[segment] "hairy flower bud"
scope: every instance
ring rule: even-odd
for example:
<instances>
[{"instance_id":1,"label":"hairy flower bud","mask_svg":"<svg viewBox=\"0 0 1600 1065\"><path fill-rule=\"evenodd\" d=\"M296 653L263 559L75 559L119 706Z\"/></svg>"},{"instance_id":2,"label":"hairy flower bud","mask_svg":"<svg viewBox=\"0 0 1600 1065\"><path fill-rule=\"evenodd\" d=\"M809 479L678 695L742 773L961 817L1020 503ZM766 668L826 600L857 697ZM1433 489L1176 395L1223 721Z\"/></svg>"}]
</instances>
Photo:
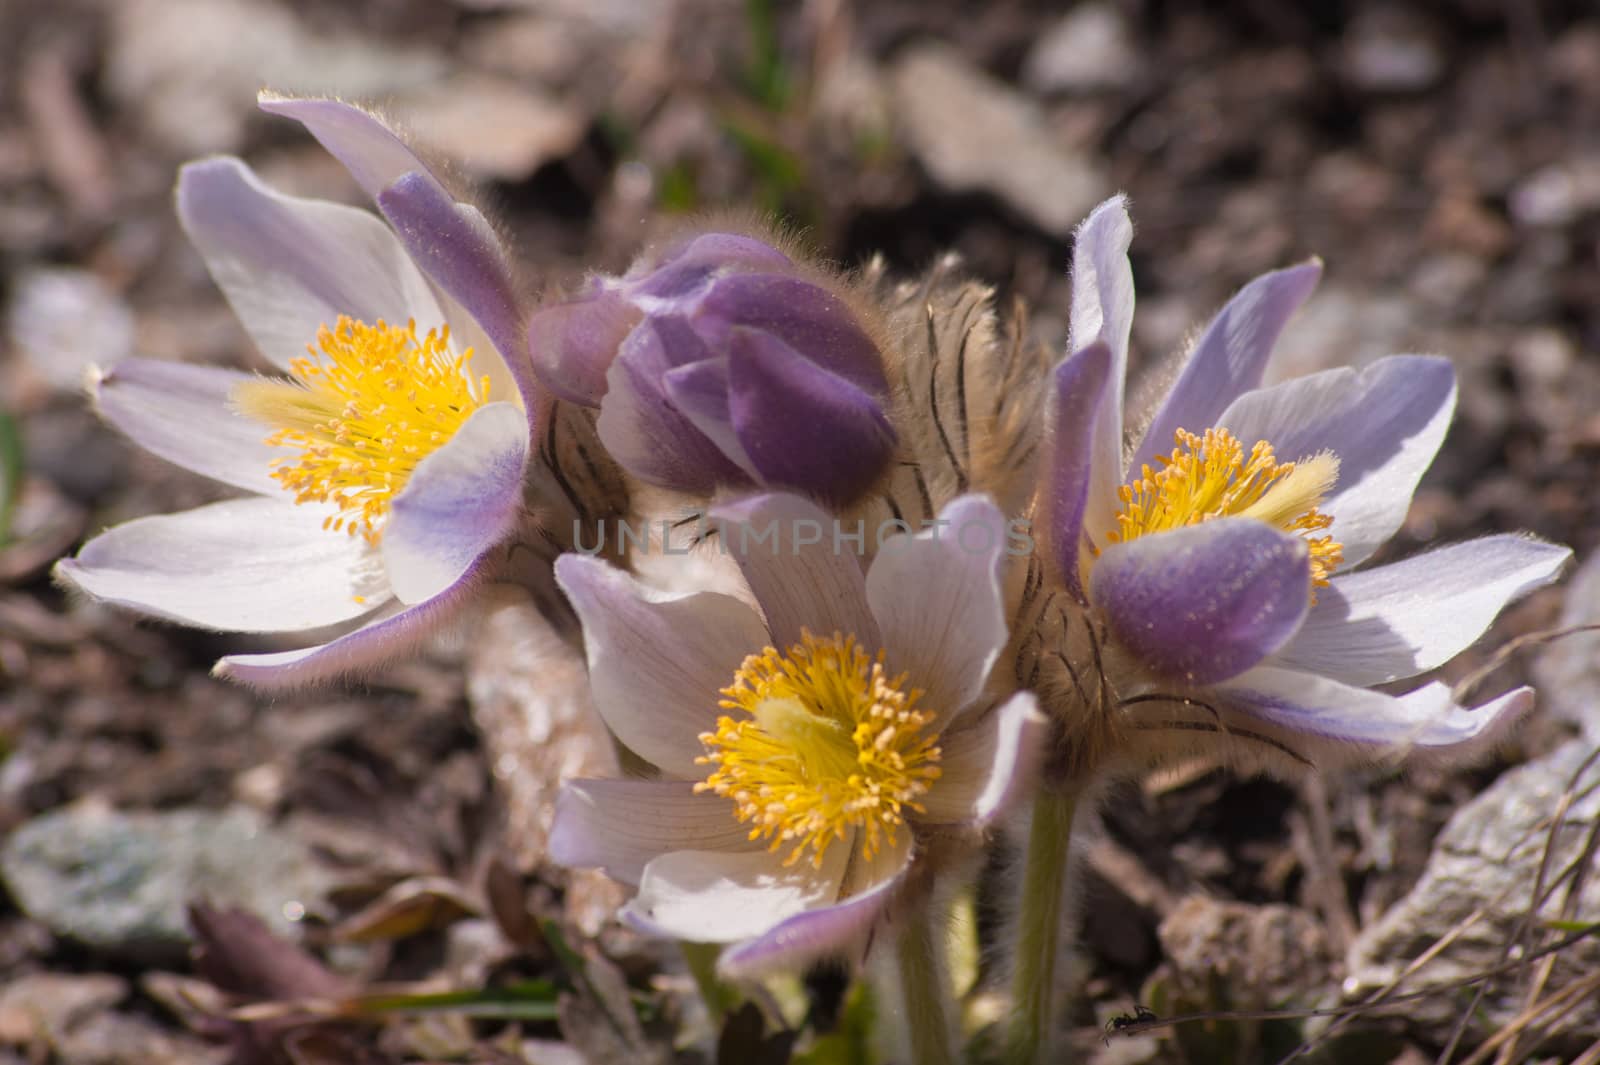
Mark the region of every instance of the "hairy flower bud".
<instances>
[{"instance_id":1,"label":"hairy flower bud","mask_svg":"<svg viewBox=\"0 0 1600 1065\"><path fill-rule=\"evenodd\" d=\"M880 348L854 308L820 276L761 240L725 232L693 236L636 265L623 277L593 277L577 298L539 310L529 324L529 345L536 369L551 389L569 401L600 408L599 433L621 466L646 481L686 491L708 492L720 485L783 487L836 503L857 498L884 470L896 441L886 410L889 397Z\"/></svg>"}]
</instances>

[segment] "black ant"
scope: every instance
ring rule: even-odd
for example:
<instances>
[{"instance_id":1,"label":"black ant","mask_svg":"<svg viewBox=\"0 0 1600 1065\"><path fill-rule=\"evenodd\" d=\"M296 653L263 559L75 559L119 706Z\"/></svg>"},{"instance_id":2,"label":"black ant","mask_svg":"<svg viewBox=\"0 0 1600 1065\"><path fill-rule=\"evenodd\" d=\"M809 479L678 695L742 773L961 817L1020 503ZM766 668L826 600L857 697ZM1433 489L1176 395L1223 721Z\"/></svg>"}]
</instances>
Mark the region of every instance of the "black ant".
<instances>
[{"instance_id":1,"label":"black ant","mask_svg":"<svg viewBox=\"0 0 1600 1065\"><path fill-rule=\"evenodd\" d=\"M1143 1005L1135 1004L1133 1016L1123 1014L1111 1018L1104 1027L1106 1045L1109 1046L1112 1035L1122 1033L1138 1025L1159 1021L1159 1017L1151 1010Z\"/></svg>"}]
</instances>

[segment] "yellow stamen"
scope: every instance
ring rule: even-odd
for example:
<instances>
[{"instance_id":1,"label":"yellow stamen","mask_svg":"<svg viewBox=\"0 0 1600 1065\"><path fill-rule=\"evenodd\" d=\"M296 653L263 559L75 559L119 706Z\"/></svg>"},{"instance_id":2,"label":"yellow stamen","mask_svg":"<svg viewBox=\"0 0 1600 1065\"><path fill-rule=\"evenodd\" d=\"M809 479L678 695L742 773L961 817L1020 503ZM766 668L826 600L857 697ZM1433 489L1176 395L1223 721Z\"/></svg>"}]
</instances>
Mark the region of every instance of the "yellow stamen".
<instances>
[{"instance_id":1,"label":"yellow stamen","mask_svg":"<svg viewBox=\"0 0 1600 1065\"><path fill-rule=\"evenodd\" d=\"M1257 441L1246 458L1241 443L1228 430L1212 428L1202 437L1180 429L1176 434L1176 447L1171 456L1157 456L1158 469L1145 464L1139 475L1119 490L1118 528L1106 537L1111 542L1125 542L1146 534L1179 528L1220 517L1252 517L1303 537L1310 546L1312 588L1327 586L1329 576L1342 560L1342 546L1329 535L1312 535L1330 527L1333 518L1315 509L1338 480L1339 462L1333 452L1324 452L1298 462L1278 463L1269 442Z\"/></svg>"},{"instance_id":2,"label":"yellow stamen","mask_svg":"<svg viewBox=\"0 0 1600 1065\"><path fill-rule=\"evenodd\" d=\"M715 731L699 736L708 753L696 762L717 767L694 789L732 798L738 820L752 824L749 839L770 838L772 851L794 844L784 863L791 866L809 849L819 869L828 846L859 828L863 858L872 858L882 841L893 847L896 828L904 823L904 811L925 812L917 800L940 775L938 737L921 735L935 714L914 708L922 690L905 688L906 676L887 677L882 650L874 658L841 632L822 640L805 631L785 655L772 646L745 659L719 705L738 714L720 717Z\"/></svg>"},{"instance_id":3,"label":"yellow stamen","mask_svg":"<svg viewBox=\"0 0 1600 1065\"><path fill-rule=\"evenodd\" d=\"M232 399L238 411L275 429L266 443L300 451L298 459L275 459L271 476L295 494L295 502L333 502L339 511L324 522L324 528L362 535L375 546L391 503L422 460L450 439L470 416L489 399L489 378L472 379L469 372L471 349L457 356L450 351L448 326L417 338L414 320L402 328L379 321L373 326L341 315L333 327L322 326L308 355L291 363L291 379L249 381L235 388Z\"/></svg>"}]
</instances>

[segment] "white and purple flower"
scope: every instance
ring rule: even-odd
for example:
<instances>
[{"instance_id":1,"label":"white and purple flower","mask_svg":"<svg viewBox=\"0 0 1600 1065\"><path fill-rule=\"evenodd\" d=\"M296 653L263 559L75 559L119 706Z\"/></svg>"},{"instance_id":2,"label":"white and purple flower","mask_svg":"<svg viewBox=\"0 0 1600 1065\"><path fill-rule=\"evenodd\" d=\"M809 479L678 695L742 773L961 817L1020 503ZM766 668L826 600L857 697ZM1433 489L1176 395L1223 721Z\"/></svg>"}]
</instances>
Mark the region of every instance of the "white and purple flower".
<instances>
[{"instance_id":1,"label":"white and purple flower","mask_svg":"<svg viewBox=\"0 0 1600 1065\"><path fill-rule=\"evenodd\" d=\"M1006 522L992 502L972 495L950 503L933 532L890 538L865 572L856 557L790 531L826 527L828 515L798 495L772 494L746 498L713 514L760 612L736 597L715 592L664 593L597 559L570 554L557 561L557 576L582 621L596 706L619 741L659 770L659 779L577 781L563 788L550 843L553 858L569 866L599 867L639 889L623 918L649 932L689 941L734 944L719 963L730 976L757 972L859 947L906 881L930 834L986 826L1030 779L1046 725L1029 693L996 703L985 683L1007 640L999 578Z\"/></svg>"},{"instance_id":2,"label":"white and purple flower","mask_svg":"<svg viewBox=\"0 0 1600 1065\"><path fill-rule=\"evenodd\" d=\"M99 373L90 385L98 409L107 420L154 454L249 494L182 513L141 518L112 528L57 565L60 579L96 598L192 626L233 632L313 634L324 642L283 653L229 655L215 671L262 687L296 684L370 667L416 643L457 613L519 523L537 395L525 366L519 366L522 326L504 250L477 209L455 200L395 133L369 112L334 100L262 95L262 108L301 121L374 198L390 225L363 209L277 194L235 157L205 159L182 168L175 197L183 226L256 345L278 373L272 377L134 358Z\"/></svg>"},{"instance_id":3,"label":"white and purple flower","mask_svg":"<svg viewBox=\"0 0 1600 1065\"><path fill-rule=\"evenodd\" d=\"M692 234L640 259L624 277L592 276L576 298L544 307L530 317L529 352L543 383L562 399L599 409L599 437L619 464L644 482L709 495L716 487L788 489L837 504L854 500L884 473L897 439L888 417L889 389L871 317L837 280L753 236L713 232Z\"/></svg>"},{"instance_id":4,"label":"white and purple flower","mask_svg":"<svg viewBox=\"0 0 1600 1065\"><path fill-rule=\"evenodd\" d=\"M1272 344L1321 275L1316 261L1261 276L1237 293L1199 337L1140 439L1124 448L1124 378L1134 293L1127 253L1132 227L1120 197L1098 207L1079 229L1074 259L1070 355L1055 371L1050 469L1039 499L1055 592L1034 596L1033 610L1059 592L1087 622L1057 636L1074 648L1066 661L1097 662L1107 687L1077 668L1056 684L1054 702L1092 709L1111 701L1116 723L1175 737L1209 733L1261 741L1258 749L1306 763L1314 752L1462 752L1490 743L1531 705L1532 691L1523 687L1470 710L1455 703L1447 686L1433 681L1398 696L1371 689L1434 670L1478 639L1507 602L1554 579L1570 555L1567 548L1516 535L1490 536L1387 564L1354 571L1399 529L1417 484L1445 436L1456 398L1455 371L1444 358L1401 355L1261 387Z\"/></svg>"}]
</instances>

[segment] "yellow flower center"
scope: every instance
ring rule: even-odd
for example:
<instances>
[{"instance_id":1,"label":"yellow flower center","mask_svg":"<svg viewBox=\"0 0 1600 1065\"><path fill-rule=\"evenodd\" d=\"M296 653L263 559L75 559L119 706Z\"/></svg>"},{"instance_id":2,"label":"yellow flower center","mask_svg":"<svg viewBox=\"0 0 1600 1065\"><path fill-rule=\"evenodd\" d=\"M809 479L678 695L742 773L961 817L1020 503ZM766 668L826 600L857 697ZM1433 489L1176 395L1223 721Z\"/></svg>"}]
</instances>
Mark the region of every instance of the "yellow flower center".
<instances>
[{"instance_id":1,"label":"yellow flower center","mask_svg":"<svg viewBox=\"0 0 1600 1065\"><path fill-rule=\"evenodd\" d=\"M891 678L885 674L882 650L874 658L840 632L824 640L802 631L802 640L785 654L772 647L745 659L719 705L737 714L720 716L716 730L699 736L708 753L696 762L717 767L695 789L732 798L739 821L752 823L749 839L770 838L772 852L793 843L785 864L792 865L809 849L819 869L828 846L858 828L864 857L870 859L884 840L892 847L906 810L925 812L917 800L940 775L938 737L922 735L935 714L914 708L922 692L905 688L906 676Z\"/></svg>"},{"instance_id":2,"label":"yellow flower center","mask_svg":"<svg viewBox=\"0 0 1600 1065\"><path fill-rule=\"evenodd\" d=\"M389 507L419 463L453 436L463 423L489 399L489 378L470 378L471 349L457 356L450 351L448 326L418 339L414 320L402 328L379 321L374 326L341 315L333 327L321 326L315 344L291 365L291 380L255 380L236 387L232 399L240 412L276 429L266 443L300 451L298 459L273 459L271 476L295 494L295 503L332 502L338 510L325 521L323 527L362 535L375 546Z\"/></svg>"},{"instance_id":3,"label":"yellow flower center","mask_svg":"<svg viewBox=\"0 0 1600 1065\"><path fill-rule=\"evenodd\" d=\"M1250 517L1302 536L1310 547L1312 588L1327 586L1329 576L1342 560L1342 546L1329 535L1316 535L1329 527L1334 519L1316 509L1337 480L1340 461L1329 451L1296 462L1278 463L1270 443L1258 440L1246 457L1241 442L1225 429L1212 428L1200 436L1178 429L1172 456L1157 456L1158 469L1145 464L1139 475L1119 490L1118 528L1106 537L1111 542L1126 542L1151 533L1184 527L1220 517Z\"/></svg>"}]
</instances>

